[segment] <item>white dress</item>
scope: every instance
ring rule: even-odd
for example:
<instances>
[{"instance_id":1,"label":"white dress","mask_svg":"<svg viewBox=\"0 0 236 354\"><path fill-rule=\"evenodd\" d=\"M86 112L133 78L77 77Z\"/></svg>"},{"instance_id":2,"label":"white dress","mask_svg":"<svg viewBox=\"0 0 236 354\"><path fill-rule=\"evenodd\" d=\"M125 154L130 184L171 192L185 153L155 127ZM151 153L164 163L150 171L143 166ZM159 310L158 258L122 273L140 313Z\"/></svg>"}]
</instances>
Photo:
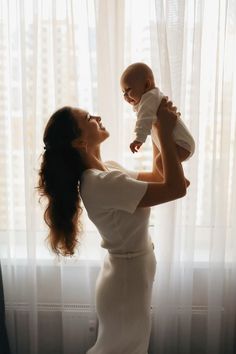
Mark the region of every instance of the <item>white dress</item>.
<instances>
[{"instance_id":1,"label":"white dress","mask_svg":"<svg viewBox=\"0 0 236 354\"><path fill-rule=\"evenodd\" d=\"M88 350L86 354L147 354L151 329L151 316L150 312L152 288L156 270L156 260L151 239L148 230L150 208L136 208L147 189L148 182L136 181L137 174L123 169L120 165L113 163L106 164L111 171L101 171L94 169L88 169L83 173L81 185L81 196L89 217L97 227L102 239L101 246L108 250L96 282L96 308L98 320L98 335L94 346Z\"/></svg>"}]
</instances>

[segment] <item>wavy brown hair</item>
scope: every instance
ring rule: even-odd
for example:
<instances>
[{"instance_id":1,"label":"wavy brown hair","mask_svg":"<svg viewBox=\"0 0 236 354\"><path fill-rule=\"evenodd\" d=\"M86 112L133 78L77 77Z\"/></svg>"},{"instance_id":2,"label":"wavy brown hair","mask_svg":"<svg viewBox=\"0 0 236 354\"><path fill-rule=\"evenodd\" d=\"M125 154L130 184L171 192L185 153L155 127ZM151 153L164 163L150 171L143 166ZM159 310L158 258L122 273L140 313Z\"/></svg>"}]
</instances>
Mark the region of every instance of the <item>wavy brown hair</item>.
<instances>
[{"instance_id":1,"label":"wavy brown hair","mask_svg":"<svg viewBox=\"0 0 236 354\"><path fill-rule=\"evenodd\" d=\"M44 219L49 228L49 234L47 238L52 251L58 255L68 256L74 254L82 228L80 217L82 210L80 203L80 197L79 188L81 175L85 168L78 151L72 147L71 142L80 136L81 132L73 114L73 108L69 107L63 107L55 112L50 118L45 129L43 139L45 146L45 151L42 157L41 166L39 172L39 180L37 188L41 198L45 196L48 202L44 215Z\"/></svg>"}]
</instances>

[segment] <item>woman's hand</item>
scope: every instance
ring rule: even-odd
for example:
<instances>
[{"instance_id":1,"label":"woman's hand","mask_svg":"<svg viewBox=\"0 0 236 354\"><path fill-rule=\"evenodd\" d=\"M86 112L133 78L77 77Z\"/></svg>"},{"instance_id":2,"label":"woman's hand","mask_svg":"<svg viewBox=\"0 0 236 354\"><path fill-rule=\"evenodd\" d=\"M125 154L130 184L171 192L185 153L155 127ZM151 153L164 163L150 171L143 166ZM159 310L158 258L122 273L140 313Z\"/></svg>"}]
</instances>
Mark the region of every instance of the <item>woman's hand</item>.
<instances>
[{"instance_id":1,"label":"woman's hand","mask_svg":"<svg viewBox=\"0 0 236 354\"><path fill-rule=\"evenodd\" d=\"M173 134L172 133L176 124L177 118L180 113L177 113L177 109L170 100L169 102L167 97L164 97L162 100L157 113L157 119L156 123L152 124L154 125L154 129L157 129L157 133L159 137L168 137Z\"/></svg>"}]
</instances>

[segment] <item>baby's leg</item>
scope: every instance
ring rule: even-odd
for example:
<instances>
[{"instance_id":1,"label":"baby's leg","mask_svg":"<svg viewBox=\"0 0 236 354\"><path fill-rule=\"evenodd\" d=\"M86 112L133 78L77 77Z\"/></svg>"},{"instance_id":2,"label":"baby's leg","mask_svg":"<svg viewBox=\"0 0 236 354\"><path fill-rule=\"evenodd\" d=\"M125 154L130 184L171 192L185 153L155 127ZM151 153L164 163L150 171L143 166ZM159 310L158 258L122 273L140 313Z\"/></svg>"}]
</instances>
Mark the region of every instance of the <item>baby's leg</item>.
<instances>
[{"instance_id":1,"label":"baby's leg","mask_svg":"<svg viewBox=\"0 0 236 354\"><path fill-rule=\"evenodd\" d=\"M181 162L185 161L189 156L190 154L190 152L182 147L176 144L177 153L180 161Z\"/></svg>"},{"instance_id":2,"label":"baby's leg","mask_svg":"<svg viewBox=\"0 0 236 354\"><path fill-rule=\"evenodd\" d=\"M180 162L182 162L186 160L190 154L191 153L187 150L176 144L177 154L179 158ZM162 162L161 153L159 153L156 159L156 160L157 169L159 173L163 178L163 167ZM190 182L185 178L187 186L189 186Z\"/></svg>"}]
</instances>

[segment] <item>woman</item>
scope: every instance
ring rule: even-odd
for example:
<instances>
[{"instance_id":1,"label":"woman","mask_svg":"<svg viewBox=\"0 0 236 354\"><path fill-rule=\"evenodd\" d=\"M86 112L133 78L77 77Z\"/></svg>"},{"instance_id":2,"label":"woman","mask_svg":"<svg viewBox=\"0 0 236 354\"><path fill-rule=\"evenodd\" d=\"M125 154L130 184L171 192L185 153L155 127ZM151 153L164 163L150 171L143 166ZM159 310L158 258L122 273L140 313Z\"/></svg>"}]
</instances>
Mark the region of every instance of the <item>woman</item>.
<instances>
[{"instance_id":1,"label":"woman","mask_svg":"<svg viewBox=\"0 0 236 354\"><path fill-rule=\"evenodd\" d=\"M181 165L177 156L172 134L177 118L176 109L167 99L161 105L158 111L158 117L155 128L161 144L164 175L164 181L159 176L156 167L157 148L153 144L153 170L149 172L134 173L113 162L107 163L103 162L100 155L100 144L109 137L109 133L101 123L101 118L97 116L92 116L87 112L80 109L65 107L54 113L47 124L44 135L45 151L40 171L39 190L42 196L48 197L48 206L45 212L44 218L50 229L49 240L51 247L55 253L65 255L73 255L78 241L78 234L80 230L79 218L82 209L80 205L81 198L89 216L97 227L102 238L102 246L108 250L96 284L96 306L99 323L97 342L86 354L147 354L151 325L150 311L152 287L156 269L156 261L152 243L148 231L150 207L182 197L186 194L186 182Z\"/></svg>"}]
</instances>

